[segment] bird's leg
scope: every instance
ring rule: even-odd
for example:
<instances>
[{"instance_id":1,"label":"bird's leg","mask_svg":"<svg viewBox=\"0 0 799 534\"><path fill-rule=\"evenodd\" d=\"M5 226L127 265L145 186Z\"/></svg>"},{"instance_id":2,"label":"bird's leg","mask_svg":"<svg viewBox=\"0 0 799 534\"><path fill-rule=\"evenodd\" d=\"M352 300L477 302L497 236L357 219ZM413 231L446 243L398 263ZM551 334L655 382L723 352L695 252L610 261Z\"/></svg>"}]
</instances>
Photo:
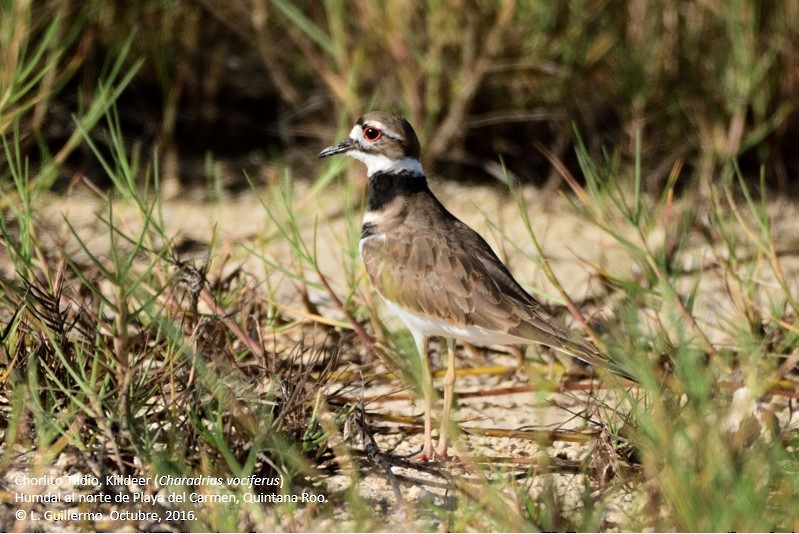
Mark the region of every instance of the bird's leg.
<instances>
[{"instance_id":1,"label":"bird's leg","mask_svg":"<svg viewBox=\"0 0 799 534\"><path fill-rule=\"evenodd\" d=\"M428 349L429 341L427 337L421 337L417 340L417 347L422 364L422 372L424 404L424 443L422 451L412 457L411 459L425 461L433 458L434 454L434 450L432 440L432 405L434 401L434 395L428 355Z\"/></svg>"},{"instance_id":2,"label":"bird's leg","mask_svg":"<svg viewBox=\"0 0 799 534\"><path fill-rule=\"evenodd\" d=\"M454 339L447 339L447 371L443 381L444 391L444 401L438 446L435 451L438 456L444 458L448 458L447 449L447 438L450 423L449 418L454 396L455 380L455 367L456 345Z\"/></svg>"}]
</instances>

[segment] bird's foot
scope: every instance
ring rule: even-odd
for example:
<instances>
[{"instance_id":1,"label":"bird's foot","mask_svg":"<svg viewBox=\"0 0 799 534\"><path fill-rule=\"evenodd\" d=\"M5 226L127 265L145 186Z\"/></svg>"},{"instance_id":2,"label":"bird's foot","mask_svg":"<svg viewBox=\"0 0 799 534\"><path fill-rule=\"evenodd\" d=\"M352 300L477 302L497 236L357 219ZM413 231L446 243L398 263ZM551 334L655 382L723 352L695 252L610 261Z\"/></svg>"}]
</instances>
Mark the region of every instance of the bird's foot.
<instances>
[{"instance_id":1,"label":"bird's foot","mask_svg":"<svg viewBox=\"0 0 799 534\"><path fill-rule=\"evenodd\" d=\"M446 445L433 448L432 444L424 446L421 451L407 458L411 461L422 462L434 460L447 461L451 461L455 459L455 457L450 455Z\"/></svg>"},{"instance_id":2,"label":"bird's foot","mask_svg":"<svg viewBox=\"0 0 799 534\"><path fill-rule=\"evenodd\" d=\"M435 452L432 446L432 442L424 445L421 451L417 453L412 455L408 458L410 461L421 462L432 460L435 458Z\"/></svg>"},{"instance_id":3,"label":"bird's foot","mask_svg":"<svg viewBox=\"0 0 799 534\"><path fill-rule=\"evenodd\" d=\"M428 451L426 447L422 449L422 450L411 456L407 459L413 462L426 462L432 460L435 456L432 449Z\"/></svg>"},{"instance_id":4,"label":"bird's foot","mask_svg":"<svg viewBox=\"0 0 799 534\"><path fill-rule=\"evenodd\" d=\"M454 459L454 457L448 454L448 448L446 442L438 446L434 451L435 456L440 459L448 461Z\"/></svg>"},{"instance_id":5,"label":"bird's foot","mask_svg":"<svg viewBox=\"0 0 799 534\"><path fill-rule=\"evenodd\" d=\"M432 460L438 460L444 462L450 462L457 459L457 457L450 455L446 446L440 446L440 445L434 449L432 446L428 447L423 447L422 450L407 458L413 462L428 462Z\"/></svg>"}]
</instances>

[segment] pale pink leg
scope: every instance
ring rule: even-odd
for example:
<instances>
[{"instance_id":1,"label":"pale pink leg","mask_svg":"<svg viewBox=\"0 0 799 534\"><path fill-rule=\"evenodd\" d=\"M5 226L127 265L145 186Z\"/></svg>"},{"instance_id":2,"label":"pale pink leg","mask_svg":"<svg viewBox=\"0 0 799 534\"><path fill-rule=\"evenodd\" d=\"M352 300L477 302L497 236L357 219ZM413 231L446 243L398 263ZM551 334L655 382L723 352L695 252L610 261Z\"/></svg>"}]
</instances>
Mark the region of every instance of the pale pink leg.
<instances>
[{"instance_id":1,"label":"pale pink leg","mask_svg":"<svg viewBox=\"0 0 799 534\"><path fill-rule=\"evenodd\" d=\"M434 458L434 451L432 439L432 405L434 401L434 395L428 355L428 348L429 340L425 337L421 337L417 340L417 347L422 364L424 407L425 411L424 416L424 445L422 451L410 458L414 460L425 461Z\"/></svg>"},{"instance_id":2,"label":"pale pink leg","mask_svg":"<svg viewBox=\"0 0 799 534\"><path fill-rule=\"evenodd\" d=\"M444 403L441 422L439 441L438 446L435 451L436 455L442 458L448 458L447 450L448 446L447 440L450 421L450 412L453 404L456 374L455 376L455 365L456 347L454 339L447 339L447 371L444 380Z\"/></svg>"}]
</instances>

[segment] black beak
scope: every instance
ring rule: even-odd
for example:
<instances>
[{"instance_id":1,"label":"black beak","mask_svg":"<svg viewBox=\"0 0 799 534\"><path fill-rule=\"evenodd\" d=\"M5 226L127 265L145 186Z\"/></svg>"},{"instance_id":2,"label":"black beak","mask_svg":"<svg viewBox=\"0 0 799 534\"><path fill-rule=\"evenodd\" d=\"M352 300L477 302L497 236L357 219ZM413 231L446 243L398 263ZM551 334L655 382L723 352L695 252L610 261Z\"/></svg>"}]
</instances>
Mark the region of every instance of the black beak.
<instances>
[{"instance_id":1,"label":"black beak","mask_svg":"<svg viewBox=\"0 0 799 534\"><path fill-rule=\"evenodd\" d=\"M346 140L325 149L318 154L318 158L324 158L333 155L342 153L346 153L354 147L353 142L350 138Z\"/></svg>"}]
</instances>

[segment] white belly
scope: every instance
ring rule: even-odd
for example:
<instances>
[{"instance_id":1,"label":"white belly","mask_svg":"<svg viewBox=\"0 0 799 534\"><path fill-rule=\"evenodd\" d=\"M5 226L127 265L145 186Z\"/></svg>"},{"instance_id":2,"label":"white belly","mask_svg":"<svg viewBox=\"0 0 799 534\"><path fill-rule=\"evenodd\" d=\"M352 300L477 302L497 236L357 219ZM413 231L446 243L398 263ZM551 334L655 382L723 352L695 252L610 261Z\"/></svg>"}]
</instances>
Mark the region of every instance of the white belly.
<instances>
[{"instance_id":1,"label":"white belly","mask_svg":"<svg viewBox=\"0 0 799 534\"><path fill-rule=\"evenodd\" d=\"M436 336L463 341L479 345L512 344L530 344L529 340L501 332L492 331L478 326L461 326L452 324L437 318L428 317L406 309L392 302L385 300L390 309L398 316L415 337L432 337Z\"/></svg>"}]
</instances>

